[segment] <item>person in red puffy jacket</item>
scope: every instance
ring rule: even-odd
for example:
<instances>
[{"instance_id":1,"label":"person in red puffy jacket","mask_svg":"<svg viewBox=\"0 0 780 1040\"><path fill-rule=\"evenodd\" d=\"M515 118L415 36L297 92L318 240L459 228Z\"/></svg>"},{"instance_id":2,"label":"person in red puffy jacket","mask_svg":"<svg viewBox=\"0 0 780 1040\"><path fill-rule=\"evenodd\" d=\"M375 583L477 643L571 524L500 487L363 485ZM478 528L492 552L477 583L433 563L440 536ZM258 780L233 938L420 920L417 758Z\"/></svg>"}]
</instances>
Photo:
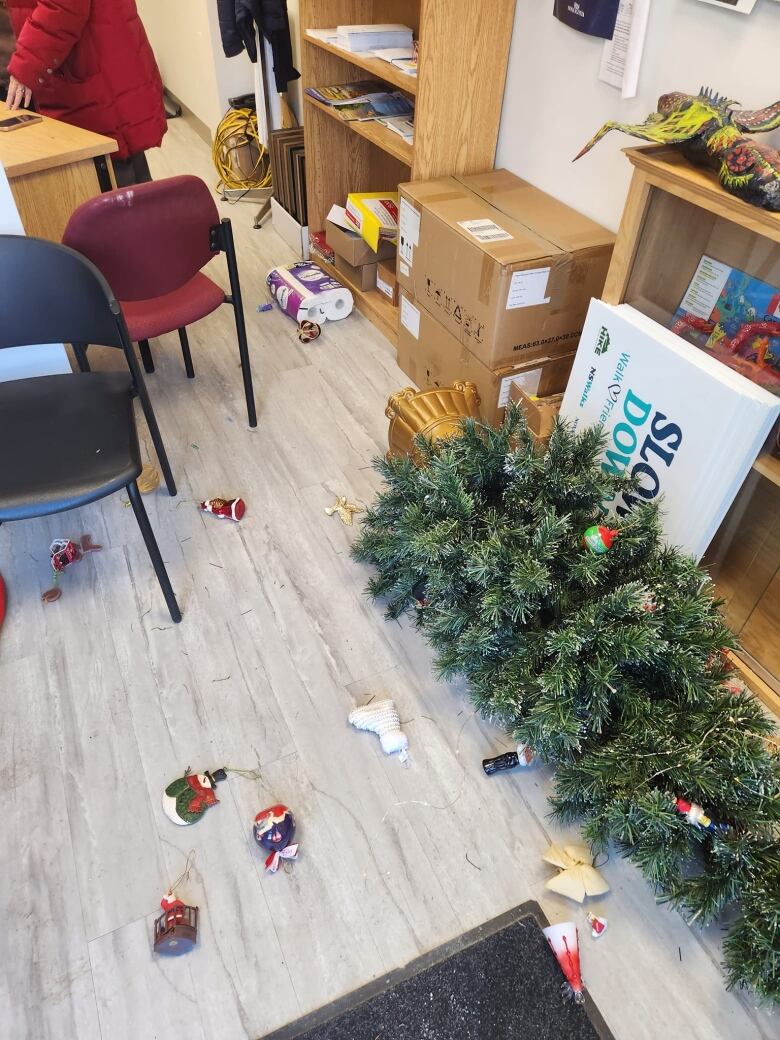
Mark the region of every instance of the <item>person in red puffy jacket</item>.
<instances>
[{"instance_id":1,"label":"person in red puffy jacket","mask_svg":"<svg viewBox=\"0 0 780 1040\"><path fill-rule=\"evenodd\" d=\"M16 37L16 48L8 66L10 79L6 102L12 109L33 104L40 113L116 139L118 150L113 157L117 183L122 185L150 179L144 150L159 146L167 129L161 77L134 0L5 0Z\"/></svg>"}]
</instances>

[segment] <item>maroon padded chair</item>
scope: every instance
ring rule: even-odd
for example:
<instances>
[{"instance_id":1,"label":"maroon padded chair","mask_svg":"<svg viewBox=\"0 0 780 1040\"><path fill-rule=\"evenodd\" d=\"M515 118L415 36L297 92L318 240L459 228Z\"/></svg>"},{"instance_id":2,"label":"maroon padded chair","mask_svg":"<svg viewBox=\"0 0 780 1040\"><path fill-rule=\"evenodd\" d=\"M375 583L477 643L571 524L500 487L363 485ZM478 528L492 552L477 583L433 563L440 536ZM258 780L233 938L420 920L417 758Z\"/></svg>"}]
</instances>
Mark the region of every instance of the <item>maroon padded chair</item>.
<instances>
[{"instance_id":1,"label":"maroon padded chair","mask_svg":"<svg viewBox=\"0 0 780 1040\"><path fill-rule=\"evenodd\" d=\"M103 274L121 304L131 339L138 343L146 373L155 371L148 340L178 329L187 377L195 377L185 326L210 314L225 302L233 305L249 423L254 428L257 421L241 292L231 222L220 218L209 188L199 177L184 175L107 192L87 201L73 213L64 232L63 243L90 259ZM222 250L226 256L231 292L226 296L220 287L201 271ZM80 370L89 371L86 344L73 344Z\"/></svg>"}]
</instances>

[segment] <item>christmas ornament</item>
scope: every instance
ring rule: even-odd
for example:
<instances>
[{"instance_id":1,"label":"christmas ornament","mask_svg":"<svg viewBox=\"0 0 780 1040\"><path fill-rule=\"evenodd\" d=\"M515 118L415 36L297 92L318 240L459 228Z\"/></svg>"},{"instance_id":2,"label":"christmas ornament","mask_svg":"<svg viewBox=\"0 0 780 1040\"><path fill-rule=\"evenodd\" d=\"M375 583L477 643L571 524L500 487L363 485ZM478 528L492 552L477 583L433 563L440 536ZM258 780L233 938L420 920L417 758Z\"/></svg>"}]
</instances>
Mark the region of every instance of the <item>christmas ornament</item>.
<instances>
[{"instance_id":1,"label":"christmas ornament","mask_svg":"<svg viewBox=\"0 0 780 1040\"><path fill-rule=\"evenodd\" d=\"M658 605L652 593L647 591L640 596L640 609L648 613L655 613L658 608Z\"/></svg>"},{"instance_id":2,"label":"christmas ornament","mask_svg":"<svg viewBox=\"0 0 780 1040\"><path fill-rule=\"evenodd\" d=\"M143 494L149 494L156 490L160 484L160 474L156 467L149 462L143 466L141 473L136 481L139 491Z\"/></svg>"},{"instance_id":3,"label":"christmas ornament","mask_svg":"<svg viewBox=\"0 0 780 1040\"><path fill-rule=\"evenodd\" d=\"M560 868L560 873L546 882L545 888L582 903L586 896L596 896L604 894L609 891L609 886L597 869L592 866L592 859L590 851L585 845L577 844L560 847L552 843L542 857L545 861Z\"/></svg>"},{"instance_id":4,"label":"christmas ornament","mask_svg":"<svg viewBox=\"0 0 780 1040\"><path fill-rule=\"evenodd\" d=\"M589 528L584 532L583 539L583 545L588 548L595 554L604 554L611 548L615 538L619 535L619 531L602 526L597 525Z\"/></svg>"},{"instance_id":5,"label":"christmas ornament","mask_svg":"<svg viewBox=\"0 0 780 1040\"><path fill-rule=\"evenodd\" d=\"M220 497L216 497L200 503L200 509L210 513L219 518L230 519L236 522L240 521L243 517L246 509L246 505L243 499L239 498L231 499L227 499Z\"/></svg>"},{"instance_id":6,"label":"christmas ornament","mask_svg":"<svg viewBox=\"0 0 780 1040\"><path fill-rule=\"evenodd\" d=\"M362 508L354 503L349 502L345 496L339 496L333 505L325 508L324 512L329 516L337 514L344 525L352 526L354 514L362 512Z\"/></svg>"},{"instance_id":7,"label":"christmas ornament","mask_svg":"<svg viewBox=\"0 0 780 1040\"><path fill-rule=\"evenodd\" d=\"M51 543L49 551L55 586L45 591L42 595L42 601L48 603L57 601L61 596L61 591L57 585L61 574L71 564L80 560L88 553L102 550L102 545L93 543L90 534L83 534L79 544L69 539L57 539Z\"/></svg>"},{"instance_id":8,"label":"christmas ornament","mask_svg":"<svg viewBox=\"0 0 780 1040\"><path fill-rule=\"evenodd\" d=\"M278 804L257 813L254 823L254 837L256 842L270 854L265 861L265 868L273 873L277 872L282 860L293 860L298 858L298 844L291 844L295 829L295 819L290 809L286 805Z\"/></svg>"},{"instance_id":9,"label":"christmas ornament","mask_svg":"<svg viewBox=\"0 0 780 1040\"><path fill-rule=\"evenodd\" d=\"M358 729L375 733L379 736L382 749L388 755L398 753L399 761L404 762L408 759L408 740L400 727L400 719L394 703L391 699L384 699L354 709L348 716L348 722Z\"/></svg>"},{"instance_id":10,"label":"christmas ornament","mask_svg":"<svg viewBox=\"0 0 780 1040\"><path fill-rule=\"evenodd\" d=\"M313 321L307 319L302 321L298 325L298 337L300 342L305 343L311 342L320 336L321 332L321 326Z\"/></svg>"},{"instance_id":11,"label":"christmas ornament","mask_svg":"<svg viewBox=\"0 0 780 1040\"><path fill-rule=\"evenodd\" d=\"M224 767L200 774L192 774L189 770L181 777L175 780L166 787L162 800L162 808L167 818L177 825L184 826L195 824L210 806L217 804L219 800L214 792L217 782L225 780L228 772Z\"/></svg>"},{"instance_id":12,"label":"christmas ornament","mask_svg":"<svg viewBox=\"0 0 780 1040\"><path fill-rule=\"evenodd\" d=\"M675 799L675 806L680 814L686 817L689 823L711 832L720 832L728 830L727 824L715 824L705 813L702 807L695 803L691 803L681 798Z\"/></svg>"},{"instance_id":13,"label":"christmas ornament","mask_svg":"<svg viewBox=\"0 0 780 1040\"><path fill-rule=\"evenodd\" d=\"M188 952L197 942L199 907L186 904L176 897L174 890L170 890L163 895L160 905L164 912L154 922L154 951L159 954L175 956Z\"/></svg>"},{"instance_id":14,"label":"christmas ornament","mask_svg":"<svg viewBox=\"0 0 780 1040\"><path fill-rule=\"evenodd\" d=\"M586 916L591 929L591 934L594 939L597 939L602 936L607 929L608 923L606 919L595 915L589 912Z\"/></svg>"},{"instance_id":15,"label":"christmas ornament","mask_svg":"<svg viewBox=\"0 0 780 1040\"><path fill-rule=\"evenodd\" d=\"M420 462L413 438L420 433L433 440L460 435L460 420L469 417L479 419L479 396L476 385L470 382L456 381L449 387L420 391L408 386L390 397L385 412L390 421L388 437L389 443L389 455L410 455L416 462Z\"/></svg>"},{"instance_id":16,"label":"christmas ornament","mask_svg":"<svg viewBox=\"0 0 780 1040\"><path fill-rule=\"evenodd\" d=\"M543 928L543 932L565 976L568 990L577 1003L584 1003L584 988L581 975L578 931L574 922L567 922Z\"/></svg>"},{"instance_id":17,"label":"christmas ornament","mask_svg":"<svg viewBox=\"0 0 780 1040\"><path fill-rule=\"evenodd\" d=\"M162 954L175 956L190 951L197 941L198 907L188 905L176 896L175 891L182 882L189 878L191 866L194 856L194 849L187 856L184 870L174 884L170 886L163 896L160 903L163 913L154 922L154 952Z\"/></svg>"},{"instance_id":18,"label":"christmas ornament","mask_svg":"<svg viewBox=\"0 0 780 1040\"><path fill-rule=\"evenodd\" d=\"M513 769L517 767L526 768L534 762L535 756L531 747L525 744L518 744L516 752L508 752L499 756L483 760L482 765L485 774L490 776L496 773Z\"/></svg>"}]
</instances>

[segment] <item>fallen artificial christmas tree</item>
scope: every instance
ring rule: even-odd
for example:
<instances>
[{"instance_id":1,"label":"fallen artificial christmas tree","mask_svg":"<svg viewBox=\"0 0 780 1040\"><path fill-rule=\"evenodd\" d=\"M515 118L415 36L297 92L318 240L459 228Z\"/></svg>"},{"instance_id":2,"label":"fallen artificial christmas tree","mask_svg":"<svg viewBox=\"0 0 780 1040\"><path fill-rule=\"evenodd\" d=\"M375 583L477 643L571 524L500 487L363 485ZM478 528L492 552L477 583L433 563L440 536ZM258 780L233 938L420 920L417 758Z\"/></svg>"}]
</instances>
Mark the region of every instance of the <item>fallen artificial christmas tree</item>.
<instances>
[{"instance_id":1,"label":"fallen artificial christmas tree","mask_svg":"<svg viewBox=\"0 0 780 1040\"><path fill-rule=\"evenodd\" d=\"M605 472L600 465L601 433L595 428L576 434L557 423L545 452L537 446L520 410L510 405L499 430L466 419L458 437L434 443L417 438L418 465L407 457L377 461L387 486L366 514L353 558L377 568L367 587L372 596L386 601L388 618L412 611L435 652L441 677L465 676L481 713L513 731L516 739L557 768L553 810L562 821L584 820L586 837L597 850L611 842L632 859L662 895L700 923L711 919L732 903L742 909L724 944L728 984L749 984L759 996L780 1002L780 760L767 743L772 726L751 694L728 683L729 666L724 651L737 645L723 622L708 579L692 560L662 543L656 508L643 504L615 525L616 534L594 536L605 502L633 486L628 478Z\"/></svg>"}]
</instances>

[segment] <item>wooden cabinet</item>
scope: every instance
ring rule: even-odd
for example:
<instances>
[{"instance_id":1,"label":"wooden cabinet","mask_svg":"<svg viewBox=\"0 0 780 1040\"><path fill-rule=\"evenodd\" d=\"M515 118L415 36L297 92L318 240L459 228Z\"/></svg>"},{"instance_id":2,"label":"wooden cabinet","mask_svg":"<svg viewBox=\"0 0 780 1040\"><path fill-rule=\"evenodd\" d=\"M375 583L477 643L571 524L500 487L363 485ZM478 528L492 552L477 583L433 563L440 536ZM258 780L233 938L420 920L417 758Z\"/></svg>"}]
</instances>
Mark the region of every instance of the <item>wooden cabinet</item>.
<instances>
[{"instance_id":1,"label":"wooden cabinet","mask_svg":"<svg viewBox=\"0 0 780 1040\"><path fill-rule=\"evenodd\" d=\"M415 99L415 140L411 147L391 131L375 123L343 122L325 107L304 94L308 215L310 230L321 230L332 203L344 203L348 192L394 190L399 183L459 173L481 172L493 167L516 0L300 0L303 86L330 85L375 77ZM412 27L419 42L418 77L411 77L369 54L351 54L307 35L306 29L369 23L402 23ZM377 290L364 292L348 281L358 308L395 342L398 310Z\"/></svg>"},{"instance_id":2,"label":"wooden cabinet","mask_svg":"<svg viewBox=\"0 0 780 1040\"><path fill-rule=\"evenodd\" d=\"M780 214L756 208L724 192L710 170L692 166L673 147L630 148L626 152L634 172L603 296L609 304L629 303L668 328L703 254L740 270L780 288ZM769 444L758 458L702 562L708 567L725 602L725 618L744 644L739 666L746 680L776 711L780 703L780 459Z\"/></svg>"}]
</instances>

